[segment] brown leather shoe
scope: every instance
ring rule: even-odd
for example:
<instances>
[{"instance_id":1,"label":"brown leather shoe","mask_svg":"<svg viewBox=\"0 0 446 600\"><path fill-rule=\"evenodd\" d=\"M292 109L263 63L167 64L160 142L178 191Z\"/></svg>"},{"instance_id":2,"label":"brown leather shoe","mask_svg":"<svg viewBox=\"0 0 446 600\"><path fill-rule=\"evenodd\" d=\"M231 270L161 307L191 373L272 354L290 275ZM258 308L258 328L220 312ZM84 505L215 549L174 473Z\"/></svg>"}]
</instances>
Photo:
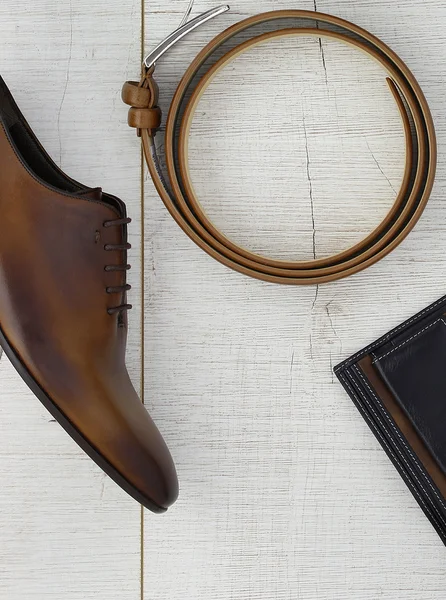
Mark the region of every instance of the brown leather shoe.
<instances>
[{"instance_id":1,"label":"brown leather shoe","mask_svg":"<svg viewBox=\"0 0 446 600\"><path fill-rule=\"evenodd\" d=\"M125 490L139 502L154 512L164 512L178 497L178 484L174 464L162 437L141 402L130 380L125 364L128 308L126 276L127 266L127 218L125 204L116 197L103 193L101 189L88 189L65 175L47 155L21 114L4 82L0 80L0 344L23 379L54 417L90 457Z\"/></svg>"}]
</instances>

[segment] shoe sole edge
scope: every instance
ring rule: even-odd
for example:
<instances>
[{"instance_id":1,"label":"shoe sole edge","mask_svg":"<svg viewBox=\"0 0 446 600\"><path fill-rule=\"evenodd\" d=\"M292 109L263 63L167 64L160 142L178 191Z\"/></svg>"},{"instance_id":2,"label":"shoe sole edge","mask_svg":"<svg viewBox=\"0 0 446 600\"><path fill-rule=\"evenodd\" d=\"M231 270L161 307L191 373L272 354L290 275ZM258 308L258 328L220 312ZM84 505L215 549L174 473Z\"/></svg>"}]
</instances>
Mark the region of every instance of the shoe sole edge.
<instances>
[{"instance_id":1,"label":"shoe sole edge","mask_svg":"<svg viewBox=\"0 0 446 600\"><path fill-rule=\"evenodd\" d=\"M57 405L47 394L29 371L7 339L0 325L0 345L13 366L22 379L31 391L68 434L78 445L111 479L140 504L152 512L159 514L165 513L168 509L158 505L144 495L127 480L88 440L60 409Z\"/></svg>"}]
</instances>

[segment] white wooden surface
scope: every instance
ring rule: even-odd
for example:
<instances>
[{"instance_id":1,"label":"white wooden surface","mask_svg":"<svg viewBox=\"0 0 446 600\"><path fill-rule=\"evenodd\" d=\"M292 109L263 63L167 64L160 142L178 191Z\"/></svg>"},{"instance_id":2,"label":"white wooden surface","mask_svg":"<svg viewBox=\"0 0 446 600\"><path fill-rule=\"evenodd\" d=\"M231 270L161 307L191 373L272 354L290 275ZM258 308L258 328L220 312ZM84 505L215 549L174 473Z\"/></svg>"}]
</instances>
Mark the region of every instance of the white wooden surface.
<instances>
[{"instance_id":1,"label":"white wooden surface","mask_svg":"<svg viewBox=\"0 0 446 600\"><path fill-rule=\"evenodd\" d=\"M141 224L141 167L138 141L125 126L126 112L119 99L122 81L138 77L142 26L147 50L178 25L187 0L103 0L93 3L44 0L24 5L5 0L0 5L0 70L43 143L68 173L90 185L100 185L127 200L134 222L130 231L133 251L131 332L128 363L137 386L144 376L144 399L173 451L181 483L181 500L162 518L141 510L88 460L29 393L3 356L0 366L0 597L9 599L206 600L376 600L444 600L446 550L332 373L333 365L445 293L445 155L446 7L438 0L404 0L390 4L381 0L238 1L232 12L195 33L158 66L164 110L186 66L206 40L240 18L266 10L294 7L333 13L366 27L394 48L411 67L430 101L439 137L439 169L434 193L421 222L401 247L378 265L343 282L317 288L287 288L246 279L213 261L190 242L168 216L144 171L144 220ZM289 40L256 49L222 72L200 102L191 136L191 172L199 198L215 222L235 240L271 255L309 258L341 249L369 231L391 204L401 179L404 150L400 123L379 67L338 43L323 41L322 50L316 40ZM207 10L214 2L197 0L196 11ZM142 251L145 255L143 290L140 284Z\"/></svg>"},{"instance_id":2,"label":"white wooden surface","mask_svg":"<svg viewBox=\"0 0 446 600\"><path fill-rule=\"evenodd\" d=\"M446 216L442 201L444 181L444 87L446 63L446 10L439 1L351 2L317 0L318 10L343 16L381 36L410 64L428 96L437 122L440 150L438 185L422 221L403 246L374 268L344 281L317 289L280 287L255 281L226 270L193 245L166 214L149 181L146 185L146 400L173 450L181 482L181 500L162 520L146 515L145 552L145 599L282 600L395 600L444 599L446 550L332 373L332 366L445 293L443 238ZM401 125L379 68L340 44L323 42L326 72L317 40L290 40L255 49L221 72L199 104L192 131L190 164L193 182L201 202L216 223L237 241L268 254L308 258L341 249L371 229L391 202L400 181L404 152ZM314 1L247 0L233 3L233 12L202 29L158 65L157 74L165 107L187 65L206 40L236 20L266 10L293 7L314 10ZM146 45L161 39L177 22L185 2L151 1L146 10ZM312 203L317 247L312 248ZM197 9L209 8L213 3L199 1Z\"/></svg>"}]
</instances>

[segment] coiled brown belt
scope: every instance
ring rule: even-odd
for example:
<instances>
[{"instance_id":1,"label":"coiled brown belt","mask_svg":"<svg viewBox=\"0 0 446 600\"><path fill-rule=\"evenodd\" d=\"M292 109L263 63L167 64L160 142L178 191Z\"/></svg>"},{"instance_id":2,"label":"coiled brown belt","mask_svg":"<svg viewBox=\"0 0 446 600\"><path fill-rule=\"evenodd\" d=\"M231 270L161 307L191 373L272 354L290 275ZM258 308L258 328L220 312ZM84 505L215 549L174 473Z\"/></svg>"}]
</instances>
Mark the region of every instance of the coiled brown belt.
<instances>
[{"instance_id":1,"label":"coiled brown belt","mask_svg":"<svg viewBox=\"0 0 446 600\"><path fill-rule=\"evenodd\" d=\"M150 173L158 192L175 221L196 244L218 261L239 272L266 281L287 284L316 284L335 280L357 272L380 260L401 243L419 219L427 203L434 181L436 165L436 143L434 126L428 105L421 89L413 75L401 59L381 41L360 27L337 17L315 12L295 10L285 10L266 13L241 21L220 34L201 51L186 71L173 98L167 120L165 136L165 157L168 176L164 177L160 168L154 139L161 122L161 112L158 106L158 88L153 78L154 66L150 63L144 64L141 82L127 82L123 88L122 99L132 107L129 112L129 124L137 129L142 141ZM275 260L255 254L235 244L216 229L203 211L194 193L187 167L187 140L195 107L214 74L236 56L253 46L271 38L291 35L327 37L341 41L360 49L379 62L388 73L387 82L402 116L406 140L406 165L402 186L390 211L378 227L361 242L347 250L328 258L299 262Z\"/></svg>"}]
</instances>

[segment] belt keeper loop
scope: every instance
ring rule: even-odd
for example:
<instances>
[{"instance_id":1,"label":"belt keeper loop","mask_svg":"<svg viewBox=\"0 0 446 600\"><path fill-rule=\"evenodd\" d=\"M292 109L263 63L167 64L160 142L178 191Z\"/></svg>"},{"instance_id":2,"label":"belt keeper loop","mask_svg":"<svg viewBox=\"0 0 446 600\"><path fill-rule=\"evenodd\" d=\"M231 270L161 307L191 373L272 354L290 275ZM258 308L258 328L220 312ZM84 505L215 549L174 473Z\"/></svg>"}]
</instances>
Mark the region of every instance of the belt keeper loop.
<instances>
[{"instance_id":1,"label":"belt keeper loop","mask_svg":"<svg viewBox=\"0 0 446 600\"><path fill-rule=\"evenodd\" d=\"M130 107L128 115L128 122L129 126L138 129L147 129L151 130L158 129L161 124L162 113L160 107L148 108L144 108Z\"/></svg>"},{"instance_id":2,"label":"belt keeper loop","mask_svg":"<svg viewBox=\"0 0 446 600\"><path fill-rule=\"evenodd\" d=\"M159 94L159 89L157 84L152 77L154 70L153 67L147 70L143 70L142 76L140 82L129 81L124 83L121 94L122 99L124 103L130 106L128 117L128 123L130 127L136 128L138 137L141 137L141 129L148 129L150 133L159 128L161 124L162 114L160 108L157 106Z\"/></svg>"}]
</instances>

